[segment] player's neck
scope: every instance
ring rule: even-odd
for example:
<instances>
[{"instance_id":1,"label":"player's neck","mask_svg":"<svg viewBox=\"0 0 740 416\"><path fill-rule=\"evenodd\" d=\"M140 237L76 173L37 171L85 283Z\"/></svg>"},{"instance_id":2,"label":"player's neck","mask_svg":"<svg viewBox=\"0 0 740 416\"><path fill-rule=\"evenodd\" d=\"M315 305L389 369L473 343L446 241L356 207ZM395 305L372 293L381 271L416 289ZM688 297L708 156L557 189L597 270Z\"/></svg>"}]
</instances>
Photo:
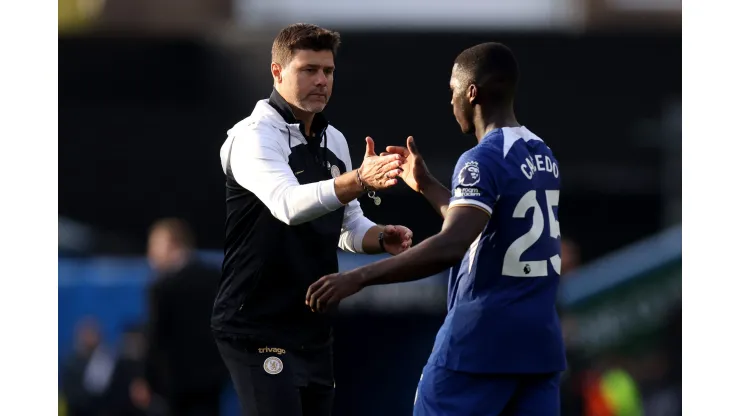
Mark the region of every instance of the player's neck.
<instances>
[{"instance_id":1,"label":"player's neck","mask_svg":"<svg viewBox=\"0 0 740 416\"><path fill-rule=\"evenodd\" d=\"M484 112L480 106L477 106L475 110L474 122L476 139L480 142L489 132L499 128L510 127L516 127L520 126L516 118L513 110L513 106L493 109L488 112Z\"/></svg>"}]
</instances>

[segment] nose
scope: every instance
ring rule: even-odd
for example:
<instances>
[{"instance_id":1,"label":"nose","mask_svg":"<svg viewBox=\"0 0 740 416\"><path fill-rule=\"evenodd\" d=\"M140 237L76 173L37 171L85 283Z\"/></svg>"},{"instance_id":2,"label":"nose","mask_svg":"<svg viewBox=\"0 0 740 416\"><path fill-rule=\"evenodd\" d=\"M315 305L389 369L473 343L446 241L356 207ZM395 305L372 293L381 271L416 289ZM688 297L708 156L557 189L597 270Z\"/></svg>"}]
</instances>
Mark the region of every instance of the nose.
<instances>
[{"instance_id":1,"label":"nose","mask_svg":"<svg viewBox=\"0 0 740 416\"><path fill-rule=\"evenodd\" d=\"M327 85L328 81L328 77L326 75L323 71L318 71L318 75L316 79L316 85L323 86Z\"/></svg>"}]
</instances>

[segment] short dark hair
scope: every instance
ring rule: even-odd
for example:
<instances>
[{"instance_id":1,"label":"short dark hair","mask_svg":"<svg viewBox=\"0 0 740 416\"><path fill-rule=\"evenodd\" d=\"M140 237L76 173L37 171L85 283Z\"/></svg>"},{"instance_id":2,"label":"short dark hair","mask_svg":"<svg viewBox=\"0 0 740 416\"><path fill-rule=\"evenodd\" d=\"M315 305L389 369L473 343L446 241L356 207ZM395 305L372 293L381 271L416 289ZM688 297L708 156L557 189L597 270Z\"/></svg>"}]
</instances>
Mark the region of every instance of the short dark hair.
<instances>
[{"instance_id":1,"label":"short dark hair","mask_svg":"<svg viewBox=\"0 0 740 416\"><path fill-rule=\"evenodd\" d=\"M150 229L150 234L157 230L161 229L167 231L174 242L175 242L185 249L193 249L195 246L195 239L193 230L187 222L178 218L164 218L155 222Z\"/></svg>"},{"instance_id":2,"label":"short dark hair","mask_svg":"<svg viewBox=\"0 0 740 416\"><path fill-rule=\"evenodd\" d=\"M336 56L340 43L340 36L338 32L332 31L312 24L298 23L286 27L281 30L273 42L272 51L272 61L282 65L287 64L292 58L296 50L312 50L317 51L330 50Z\"/></svg>"},{"instance_id":3,"label":"short dark hair","mask_svg":"<svg viewBox=\"0 0 740 416\"><path fill-rule=\"evenodd\" d=\"M468 84L473 83L482 89L482 94L492 98L494 94L500 97L509 99L513 98L519 76L518 63L512 51L506 46L500 43L490 42L474 46L465 50L457 56L455 62L458 66L458 71L463 77L462 81Z\"/></svg>"}]
</instances>

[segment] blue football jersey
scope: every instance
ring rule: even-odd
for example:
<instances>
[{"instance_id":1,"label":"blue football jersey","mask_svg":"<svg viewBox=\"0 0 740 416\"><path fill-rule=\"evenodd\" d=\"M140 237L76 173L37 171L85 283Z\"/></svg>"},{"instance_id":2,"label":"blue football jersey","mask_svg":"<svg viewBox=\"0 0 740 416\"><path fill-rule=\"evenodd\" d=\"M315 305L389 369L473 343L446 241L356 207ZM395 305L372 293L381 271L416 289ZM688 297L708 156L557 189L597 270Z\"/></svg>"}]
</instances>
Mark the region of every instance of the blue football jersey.
<instances>
[{"instance_id":1,"label":"blue football jersey","mask_svg":"<svg viewBox=\"0 0 740 416\"><path fill-rule=\"evenodd\" d=\"M492 215L482 233L473 243L460 263L451 270L448 292L448 314L437 336L429 363L460 371L482 373L541 373L565 370L565 354L559 320L555 309L560 271L560 233L558 219L560 180L559 166L549 147L525 127L495 129L482 139L479 144L461 156L454 171L450 207L465 205L481 209Z\"/></svg>"}]
</instances>

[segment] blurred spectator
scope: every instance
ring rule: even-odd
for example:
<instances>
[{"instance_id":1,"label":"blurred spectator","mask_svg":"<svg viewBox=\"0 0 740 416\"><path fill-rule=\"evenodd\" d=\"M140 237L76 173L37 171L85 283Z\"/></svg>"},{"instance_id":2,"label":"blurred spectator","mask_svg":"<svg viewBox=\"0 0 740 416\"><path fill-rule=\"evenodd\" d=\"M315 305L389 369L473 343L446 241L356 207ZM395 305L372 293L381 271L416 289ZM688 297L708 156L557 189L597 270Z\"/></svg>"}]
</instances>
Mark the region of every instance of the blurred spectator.
<instances>
[{"instance_id":1,"label":"blurred spectator","mask_svg":"<svg viewBox=\"0 0 740 416\"><path fill-rule=\"evenodd\" d=\"M130 326L123 331L121 344L112 380L105 402L106 416L158 416L166 414L166 407L161 398L151 393L142 379L144 372L144 357L146 345L145 335L142 329L136 326Z\"/></svg>"},{"instance_id":2,"label":"blurred spectator","mask_svg":"<svg viewBox=\"0 0 740 416\"><path fill-rule=\"evenodd\" d=\"M145 380L136 380L131 386L132 397L142 407L151 403L152 390L164 397L171 414L179 416L199 415L218 416L220 409L220 398L227 376L210 329L210 316L220 277L220 270L202 265L193 256L194 238L190 227L183 221L176 219L164 219L154 224L151 230L148 243L148 255L149 261L157 276L149 291L149 302L148 349L145 360Z\"/></svg>"},{"instance_id":3,"label":"blurred spectator","mask_svg":"<svg viewBox=\"0 0 740 416\"><path fill-rule=\"evenodd\" d=\"M62 391L66 405L66 413L71 416L98 416L102 409L103 399L112 378L115 363L113 355L101 342L101 334L97 322L92 318L86 318L79 323L76 334L76 343L74 352L65 360L61 372Z\"/></svg>"},{"instance_id":4,"label":"blurred spectator","mask_svg":"<svg viewBox=\"0 0 740 416\"><path fill-rule=\"evenodd\" d=\"M625 369L630 361L618 354L608 354L599 358L592 357L589 361L589 367L582 373L581 382L583 397L583 416L644 416L644 412L640 389L634 377Z\"/></svg>"},{"instance_id":5,"label":"blurred spectator","mask_svg":"<svg viewBox=\"0 0 740 416\"><path fill-rule=\"evenodd\" d=\"M605 398L612 415L617 416L641 416L644 414L639 387L632 376L628 372L623 369L618 367L609 370L603 373L600 379L600 388L602 393Z\"/></svg>"}]
</instances>

